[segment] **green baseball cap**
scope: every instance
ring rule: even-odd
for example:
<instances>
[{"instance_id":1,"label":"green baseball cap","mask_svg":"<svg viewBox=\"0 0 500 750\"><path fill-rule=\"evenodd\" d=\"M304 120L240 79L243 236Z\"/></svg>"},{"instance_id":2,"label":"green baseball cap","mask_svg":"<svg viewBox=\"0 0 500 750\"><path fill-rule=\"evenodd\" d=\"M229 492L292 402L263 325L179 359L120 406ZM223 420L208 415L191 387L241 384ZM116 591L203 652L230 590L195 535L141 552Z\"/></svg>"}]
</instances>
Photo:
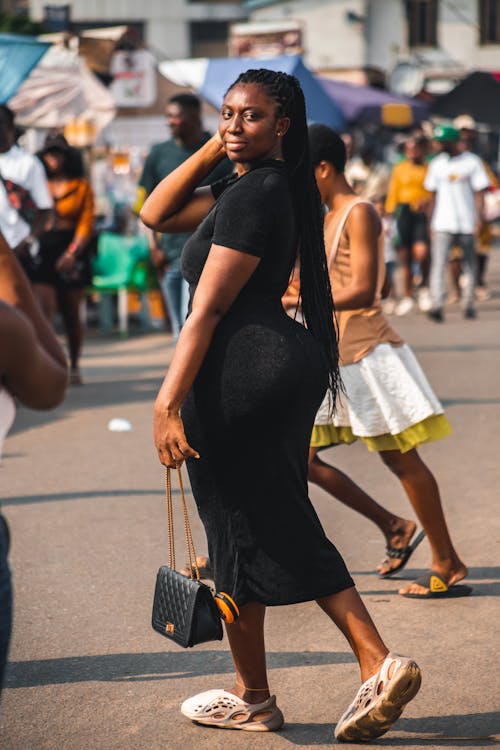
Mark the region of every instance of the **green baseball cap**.
<instances>
[{"instance_id":1,"label":"green baseball cap","mask_svg":"<svg viewBox=\"0 0 500 750\"><path fill-rule=\"evenodd\" d=\"M433 137L434 140L442 142L446 141L451 142L456 142L460 140L460 134L459 130L454 127L450 125L438 125L434 128Z\"/></svg>"}]
</instances>

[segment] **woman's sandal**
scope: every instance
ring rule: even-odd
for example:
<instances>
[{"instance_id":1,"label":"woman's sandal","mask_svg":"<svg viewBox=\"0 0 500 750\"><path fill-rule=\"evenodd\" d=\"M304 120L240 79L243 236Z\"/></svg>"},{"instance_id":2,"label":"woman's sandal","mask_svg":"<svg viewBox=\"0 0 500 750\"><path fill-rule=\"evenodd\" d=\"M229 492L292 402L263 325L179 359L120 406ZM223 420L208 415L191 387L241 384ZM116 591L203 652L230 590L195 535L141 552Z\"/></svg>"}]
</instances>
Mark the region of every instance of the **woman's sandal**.
<instances>
[{"instance_id":1,"label":"woman's sandal","mask_svg":"<svg viewBox=\"0 0 500 750\"><path fill-rule=\"evenodd\" d=\"M275 731L281 728L284 722L283 714L276 704L276 697L272 696L265 701L257 704L248 704L233 694L221 689L214 689L196 695L184 701L181 707L182 714L193 721L205 725L228 729L236 729L248 731Z\"/></svg>"},{"instance_id":2,"label":"woman's sandal","mask_svg":"<svg viewBox=\"0 0 500 750\"><path fill-rule=\"evenodd\" d=\"M346 742L367 741L378 737L386 733L401 714L405 705L414 697L420 688L421 680L420 668L412 659L389 653L378 672L362 684L354 700L338 722L335 729L335 739Z\"/></svg>"},{"instance_id":3,"label":"woman's sandal","mask_svg":"<svg viewBox=\"0 0 500 750\"><path fill-rule=\"evenodd\" d=\"M386 546L386 558L382 561L382 565L388 563L392 560L400 560L399 565L393 567L385 573L379 573L379 578L390 578L397 572L402 570L406 565L411 556L418 546L426 536L426 532L422 529L412 542L404 548L397 548L390 546Z\"/></svg>"},{"instance_id":4,"label":"woman's sandal","mask_svg":"<svg viewBox=\"0 0 500 750\"><path fill-rule=\"evenodd\" d=\"M470 586L459 584L448 585L446 581L440 574L435 571L430 570L425 574L414 582L416 584L428 590L422 593L399 592L401 596L414 599L434 599L457 598L468 596L473 592Z\"/></svg>"}]
</instances>

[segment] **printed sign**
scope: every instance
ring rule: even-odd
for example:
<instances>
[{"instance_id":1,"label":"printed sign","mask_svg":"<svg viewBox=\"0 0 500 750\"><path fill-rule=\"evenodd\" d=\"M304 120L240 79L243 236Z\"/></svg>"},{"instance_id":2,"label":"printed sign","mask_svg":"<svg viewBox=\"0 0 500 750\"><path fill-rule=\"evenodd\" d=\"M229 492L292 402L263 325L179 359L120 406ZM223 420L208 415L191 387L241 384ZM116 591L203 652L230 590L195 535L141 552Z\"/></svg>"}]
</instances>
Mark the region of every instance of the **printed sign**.
<instances>
[{"instance_id":1,"label":"printed sign","mask_svg":"<svg viewBox=\"0 0 500 750\"><path fill-rule=\"evenodd\" d=\"M148 50L135 50L133 51L118 51L114 53L111 64L111 72L113 76L113 82L110 89L118 107L148 107L154 104L156 97L156 64L153 56Z\"/></svg>"}]
</instances>

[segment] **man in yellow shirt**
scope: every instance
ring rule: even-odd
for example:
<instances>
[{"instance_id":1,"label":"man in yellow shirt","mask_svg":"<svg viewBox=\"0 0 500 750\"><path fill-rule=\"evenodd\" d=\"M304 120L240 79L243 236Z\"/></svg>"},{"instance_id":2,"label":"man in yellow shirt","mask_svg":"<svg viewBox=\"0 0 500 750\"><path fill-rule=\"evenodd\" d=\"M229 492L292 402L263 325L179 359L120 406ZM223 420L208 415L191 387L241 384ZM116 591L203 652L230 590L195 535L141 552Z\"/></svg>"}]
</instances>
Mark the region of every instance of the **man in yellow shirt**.
<instances>
[{"instance_id":1,"label":"man in yellow shirt","mask_svg":"<svg viewBox=\"0 0 500 750\"><path fill-rule=\"evenodd\" d=\"M422 278L418 296L418 303L421 310L426 311L430 309L430 300L428 288L428 279L430 262L428 217L426 211L431 195L423 188L428 166L425 161L425 141L418 138L410 138L405 145L405 159L394 166L391 175L386 202L386 210L388 214L394 214L397 218L397 229L399 238L398 261L403 274L404 295L396 307L395 314L404 315L414 307L413 294L413 262L419 262L421 270Z\"/></svg>"}]
</instances>

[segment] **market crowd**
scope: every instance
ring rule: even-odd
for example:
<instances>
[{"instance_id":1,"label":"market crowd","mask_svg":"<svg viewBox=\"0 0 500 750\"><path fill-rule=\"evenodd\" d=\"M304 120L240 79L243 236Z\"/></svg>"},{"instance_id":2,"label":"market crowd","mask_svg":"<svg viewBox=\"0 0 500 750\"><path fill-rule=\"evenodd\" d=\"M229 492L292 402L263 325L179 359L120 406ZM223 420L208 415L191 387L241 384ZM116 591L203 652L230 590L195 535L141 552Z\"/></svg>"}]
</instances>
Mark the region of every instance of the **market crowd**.
<instances>
[{"instance_id":1,"label":"market crowd","mask_svg":"<svg viewBox=\"0 0 500 750\"><path fill-rule=\"evenodd\" d=\"M427 573L398 592L411 599L467 597L472 589L461 582L469 572L451 540L436 479L417 452L419 444L446 438L450 429L442 407L412 351L387 321L386 314L407 315L416 307L433 323L445 322L445 305L459 302L464 320L475 320L477 303L488 298L486 271L492 236L486 196L498 187L495 174L476 152L476 125L469 116L408 133L397 144L391 165L383 161L376 143L357 144L351 134L339 134L320 124L307 128L304 97L297 79L282 73L260 70L243 73L226 93L218 133L212 136L203 129L200 100L190 93L171 97L165 110L171 138L152 147L139 180L136 208L143 222L136 230L145 233L176 349L155 405L155 442L161 463L172 469L187 461L192 488L210 542L205 572L233 603L240 617L226 627L237 675L230 690L211 690L183 701L182 714L201 724L270 732L282 727L284 717L268 687L263 634L265 606L315 600L347 638L359 662L362 687L337 724L336 736L343 741L371 740L387 731L420 687L420 669L413 658L394 655L382 641L335 546L326 538L307 494L308 479L376 523L385 537L387 556L376 570L386 579L405 566L416 547L427 537L432 557ZM51 408L61 402L67 385L83 385L79 363L85 333L82 313L99 242L95 232L95 200L82 155L59 133L50 133L35 156L21 146L13 112L2 105L0 113L0 323L8 339L25 342L0 358L0 439L9 431L16 400L34 408ZM420 525L389 513L350 479L318 457L321 448L362 440L400 480ZM8 533L3 518L0 530L0 680L5 663L11 625L11 592L7 561ZM273 450L259 457L258 487L251 454L265 420ZM58 312L66 334L69 368L52 328ZM334 305L338 316L338 341L334 324Z\"/></svg>"}]
</instances>

